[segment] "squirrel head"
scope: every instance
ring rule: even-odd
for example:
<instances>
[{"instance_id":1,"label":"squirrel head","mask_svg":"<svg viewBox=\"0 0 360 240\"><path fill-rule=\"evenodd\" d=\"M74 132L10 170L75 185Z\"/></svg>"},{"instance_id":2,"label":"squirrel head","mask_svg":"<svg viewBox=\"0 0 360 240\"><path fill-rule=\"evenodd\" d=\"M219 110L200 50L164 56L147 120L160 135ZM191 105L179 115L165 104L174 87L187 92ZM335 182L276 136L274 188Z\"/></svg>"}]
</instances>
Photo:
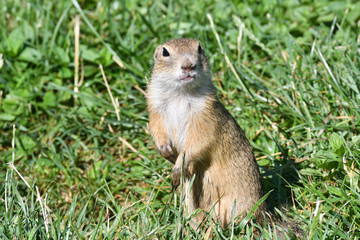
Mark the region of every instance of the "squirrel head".
<instances>
[{"instance_id":1,"label":"squirrel head","mask_svg":"<svg viewBox=\"0 0 360 240\"><path fill-rule=\"evenodd\" d=\"M173 87L183 89L194 89L205 85L212 84L211 81L210 66L207 58L205 55L204 50L199 41L194 39L186 39L182 38L180 39L172 39L157 47L154 54L155 65L154 66L152 76L152 81L156 81L170 87Z\"/></svg>"}]
</instances>

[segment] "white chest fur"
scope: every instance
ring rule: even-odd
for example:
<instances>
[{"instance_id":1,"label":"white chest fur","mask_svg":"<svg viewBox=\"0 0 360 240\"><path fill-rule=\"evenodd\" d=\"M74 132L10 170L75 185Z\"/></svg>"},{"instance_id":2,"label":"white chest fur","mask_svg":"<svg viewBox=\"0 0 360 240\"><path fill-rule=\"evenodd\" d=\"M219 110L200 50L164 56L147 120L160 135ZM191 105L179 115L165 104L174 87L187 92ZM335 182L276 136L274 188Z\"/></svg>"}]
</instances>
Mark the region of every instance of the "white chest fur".
<instances>
[{"instance_id":1,"label":"white chest fur","mask_svg":"<svg viewBox=\"0 0 360 240\"><path fill-rule=\"evenodd\" d=\"M210 94L214 91L213 88L212 82L205 79L203 82L201 77L196 81L202 81L200 87L194 88L184 86L176 88L173 86L173 82L169 82L167 78L160 78L158 75L151 83L148 90L149 97L152 107L161 115L170 140L174 146L179 152L183 151L183 148L186 141L188 129L193 123L193 119L205 109L207 100ZM164 81L160 81L161 79L165 79Z\"/></svg>"},{"instance_id":2,"label":"white chest fur","mask_svg":"<svg viewBox=\"0 0 360 240\"><path fill-rule=\"evenodd\" d=\"M192 124L192 120L195 115L200 113L204 109L205 103L204 98L189 96L175 95L165 103L166 105L163 109L164 118L165 122L164 123L171 141L177 149L177 150L181 152L186 140L188 127Z\"/></svg>"}]
</instances>

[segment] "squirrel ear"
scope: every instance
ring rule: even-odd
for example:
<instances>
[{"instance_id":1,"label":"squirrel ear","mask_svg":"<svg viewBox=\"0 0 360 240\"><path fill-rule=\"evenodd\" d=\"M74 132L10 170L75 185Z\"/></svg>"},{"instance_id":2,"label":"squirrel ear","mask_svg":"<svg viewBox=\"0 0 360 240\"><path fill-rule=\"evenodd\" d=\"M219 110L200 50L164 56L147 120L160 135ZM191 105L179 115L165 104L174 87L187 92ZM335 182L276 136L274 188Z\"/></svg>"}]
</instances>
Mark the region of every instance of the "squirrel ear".
<instances>
[{"instance_id":1,"label":"squirrel ear","mask_svg":"<svg viewBox=\"0 0 360 240\"><path fill-rule=\"evenodd\" d=\"M160 51L161 46L158 46L155 51L154 54L154 60L157 61L158 57L159 49Z\"/></svg>"}]
</instances>

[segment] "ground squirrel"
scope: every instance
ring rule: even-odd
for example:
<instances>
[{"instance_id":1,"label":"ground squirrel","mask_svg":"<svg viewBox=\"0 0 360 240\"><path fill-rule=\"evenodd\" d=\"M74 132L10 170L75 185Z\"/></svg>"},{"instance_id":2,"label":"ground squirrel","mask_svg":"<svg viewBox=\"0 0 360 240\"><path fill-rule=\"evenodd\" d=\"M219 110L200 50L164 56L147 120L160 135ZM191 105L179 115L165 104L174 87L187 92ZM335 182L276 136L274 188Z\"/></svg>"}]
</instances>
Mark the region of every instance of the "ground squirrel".
<instances>
[{"instance_id":1,"label":"ground squirrel","mask_svg":"<svg viewBox=\"0 0 360 240\"><path fill-rule=\"evenodd\" d=\"M197 40L191 39L172 39L157 47L154 54L155 63L147 92L147 99L149 115L149 129L157 147L162 156L174 164L173 173L173 187L176 188L180 183L182 165L184 160L184 187L188 186L191 178L195 173L195 180L186 201L190 212L200 208L206 211L214 210L214 218L218 219L223 227L230 224L234 200L236 200L235 216L244 216L262 196L262 190L259 170L250 145L242 130L234 119L217 98L216 90L212 82L209 63L203 48ZM262 219L262 213L265 209L265 205L261 204L255 214L258 219ZM199 213L195 218L195 222L199 223L205 215Z\"/></svg>"}]
</instances>

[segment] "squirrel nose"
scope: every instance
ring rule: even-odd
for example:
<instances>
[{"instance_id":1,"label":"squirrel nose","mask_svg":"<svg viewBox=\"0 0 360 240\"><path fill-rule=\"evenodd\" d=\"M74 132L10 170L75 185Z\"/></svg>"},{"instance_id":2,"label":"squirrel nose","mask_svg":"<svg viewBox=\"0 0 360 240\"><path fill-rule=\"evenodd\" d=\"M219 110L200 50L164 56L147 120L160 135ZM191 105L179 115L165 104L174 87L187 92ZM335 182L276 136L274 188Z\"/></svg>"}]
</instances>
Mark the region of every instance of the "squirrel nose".
<instances>
[{"instance_id":1,"label":"squirrel nose","mask_svg":"<svg viewBox=\"0 0 360 240\"><path fill-rule=\"evenodd\" d=\"M188 59L186 59L181 65L181 69L185 71L190 71L195 69L196 65L197 64L193 63Z\"/></svg>"}]
</instances>

